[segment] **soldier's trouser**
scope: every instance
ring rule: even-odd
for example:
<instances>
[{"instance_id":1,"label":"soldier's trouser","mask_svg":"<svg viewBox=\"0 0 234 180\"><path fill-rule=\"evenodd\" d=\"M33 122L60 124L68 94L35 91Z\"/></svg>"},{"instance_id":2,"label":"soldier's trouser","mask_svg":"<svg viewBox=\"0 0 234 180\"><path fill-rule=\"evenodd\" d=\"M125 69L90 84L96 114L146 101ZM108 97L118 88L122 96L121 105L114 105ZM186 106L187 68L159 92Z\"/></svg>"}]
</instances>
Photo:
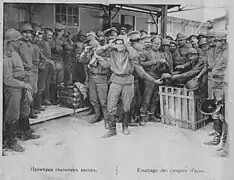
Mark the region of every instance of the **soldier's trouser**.
<instances>
[{"instance_id":1,"label":"soldier's trouser","mask_svg":"<svg viewBox=\"0 0 234 180\"><path fill-rule=\"evenodd\" d=\"M101 109L105 119L107 119L107 102L108 88L107 77L105 76L90 76L89 81L89 91L90 101L94 109L96 115L99 116L101 115Z\"/></svg>"},{"instance_id":2,"label":"soldier's trouser","mask_svg":"<svg viewBox=\"0 0 234 180\"><path fill-rule=\"evenodd\" d=\"M65 55L63 56L64 64L64 84L67 85L68 85L71 80L72 80L71 65L71 56L69 55Z\"/></svg>"},{"instance_id":3,"label":"soldier's trouser","mask_svg":"<svg viewBox=\"0 0 234 180\"><path fill-rule=\"evenodd\" d=\"M86 77L85 71L84 64L77 62L72 62L72 78L73 82L76 82L77 81L81 83L85 83Z\"/></svg>"},{"instance_id":4,"label":"soldier's trouser","mask_svg":"<svg viewBox=\"0 0 234 180\"><path fill-rule=\"evenodd\" d=\"M42 103L42 93L45 89L46 83L45 85L46 81L46 71L45 69L43 70L39 70L38 75L38 81L37 86L38 88L37 93L35 99L35 109L40 108L40 107Z\"/></svg>"},{"instance_id":5,"label":"soldier's trouser","mask_svg":"<svg viewBox=\"0 0 234 180\"><path fill-rule=\"evenodd\" d=\"M141 115L144 116L146 115L147 111L148 110L149 110L149 114L154 114L156 110L157 106L156 105L159 100L158 89L158 85L156 85L156 84L146 80L145 83L145 89L142 102L141 111Z\"/></svg>"},{"instance_id":6,"label":"soldier's trouser","mask_svg":"<svg viewBox=\"0 0 234 180\"><path fill-rule=\"evenodd\" d=\"M64 79L64 68L63 70L64 65L63 62L59 61L54 61L55 67L56 68L54 72L53 73L52 81L50 89L51 101L55 104L57 104L57 88L58 84L63 83Z\"/></svg>"},{"instance_id":7,"label":"soldier's trouser","mask_svg":"<svg viewBox=\"0 0 234 180\"><path fill-rule=\"evenodd\" d=\"M43 92L43 100L50 100L50 89L52 81L52 79L53 71L54 71L50 64L47 64L44 70L45 82L45 88Z\"/></svg>"},{"instance_id":8,"label":"soldier's trouser","mask_svg":"<svg viewBox=\"0 0 234 180\"><path fill-rule=\"evenodd\" d=\"M131 106L132 115L135 116L139 116L140 114L140 110L141 106L142 98L140 91L139 81L138 79L134 81L134 95L133 100Z\"/></svg>"},{"instance_id":9,"label":"soldier's trouser","mask_svg":"<svg viewBox=\"0 0 234 180\"><path fill-rule=\"evenodd\" d=\"M32 84L33 97L33 101L31 106L32 110L35 106L36 99L36 95L38 90L38 85L37 87L38 81L38 72L36 71L32 71L32 82L31 86Z\"/></svg>"},{"instance_id":10,"label":"soldier's trouser","mask_svg":"<svg viewBox=\"0 0 234 180\"><path fill-rule=\"evenodd\" d=\"M18 121L21 116L28 117L30 113L30 108L25 98L24 90L20 88L15 88L4 86L3 95L4 93L4 107L5 111L3 121L3 128L5 132L4 134L7 134L7 129L4 128L7 127L8 127L15 124L19 124L22 122ZM28 124L28 127L24 127L24 128L28 128L29 126Z\"/></svg>"},{"instance_id":11,"label":"soldier's trouser","mask_svg":"<svg viewBox=\"0 0 234 180\"><path fill-rule=\"evenodd\" d=\"M122 106L124 112L130 112L131 105L134 94L134 84L124 85L117 84L113 83L111 83L110 88L108 94L108 100L107 104L108 114L110 116L115 116L117 111L117 105L119 101L119 98L121 98Z\"/></svg>"}]
</instances>

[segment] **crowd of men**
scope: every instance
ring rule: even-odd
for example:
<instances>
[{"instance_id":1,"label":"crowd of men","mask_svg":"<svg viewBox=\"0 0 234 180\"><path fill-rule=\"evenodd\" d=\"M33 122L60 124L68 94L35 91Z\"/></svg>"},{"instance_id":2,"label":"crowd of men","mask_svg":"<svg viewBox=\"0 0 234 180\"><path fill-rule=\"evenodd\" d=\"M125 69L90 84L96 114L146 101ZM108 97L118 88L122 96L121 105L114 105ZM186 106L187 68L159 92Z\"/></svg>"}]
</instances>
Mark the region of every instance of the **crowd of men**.
<instances>
[{"instance_id":1,"label":"crowd of men","mask_svg":"<svg viewBox=\"0 0 234 180\"><path fill-rule=\"evenodd\" d=\"M58 103L57 96L57 86L62 83L66 86L79 82L87 85L89 89L89 98L95 115L90 123L97 123L103 119L107 132L102 138L106 138L117 135L116 126L117 121L122 122L123 132L126 135L130 134L129 126L144 125L148 122L160 122L160 116L158 87L163 84L174 86L188 85L185 87L204 93L209 92L211 98L215 98L219 104L224 105L224 90L227 86L226 72L227 64L227 34L223 32L210 31L205 34L187 36L179 32L175 40L169 36L163 38L155 33L148 34L145 30L135 31L123 27L118 30L114 27L108 29L104 31L89 32L87 33L82 30L72 36L61 23L56 23L54 29L49 28L39 25L32 27L30 23L25 23L18 30L10 29L5 32L4 41L3 81L4 85L4 146L19 152L25 151L18 141L40 138L29 125L29 118L37 118L37 114L46 111L46 107ZM214 122L214 132L209 134L214 136L213 140L204 144L217 145L221 155L226 153L227 137L227 123L223 107L221 110L212 115Z\"/></svg>"}]
</instances>

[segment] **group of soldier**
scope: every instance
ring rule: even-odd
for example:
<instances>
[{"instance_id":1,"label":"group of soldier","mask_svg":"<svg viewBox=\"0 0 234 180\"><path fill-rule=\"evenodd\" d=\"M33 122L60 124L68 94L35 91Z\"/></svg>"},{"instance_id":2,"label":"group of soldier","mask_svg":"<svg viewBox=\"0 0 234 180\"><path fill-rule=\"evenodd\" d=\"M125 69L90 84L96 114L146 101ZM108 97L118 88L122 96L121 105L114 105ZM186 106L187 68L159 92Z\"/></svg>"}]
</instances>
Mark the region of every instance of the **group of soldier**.
<instances>
[{"instance_id":1,"label":"group of soldier","mask_svg":"<svg viewBox=\"0 0 234 180\"><path fill-rule=\"evenodd\" d=\"M199 82L198 90L202 93L209 93L211 98L215 98L221 107L221 110L212 115L214 122L214 132L210 133L215 139L205 144L219 145L218 150L224 152L227 143L227 123L224 108L225 88L227 84L226 68L227 64L227 42L226 33L211 31L205 34L186 36L179 32L175 40L169 36L163 37L154 33L149 34L144 30L137 31L127 30L124 26L117 30L114 26L106 30L86 33L82 30L72 36L61 23L56 23L54 29L37 25L33 27L28 23L24 23L19 30L10 29L5 32L4 43L3 79L4 87L4 145L15 151L24 151L23 147L18 144L17 139L23 140L36 139L40 137L30 127L28 118L37 118L37 114L43 111L52 104L57 104L57 86L62 83L65 87L78 81L89 86L89 99L95 116L89 123L97 123L103 119L107 132L102 138L107 138L117 135L116 126L117 121L122 123L123 132L126 136L130 134L129 126L139 125L143 126L148 122L160 122L159 98L158 87L163 84L176 86L187 83L192 80Z\"/></svg>"}]
</instances>

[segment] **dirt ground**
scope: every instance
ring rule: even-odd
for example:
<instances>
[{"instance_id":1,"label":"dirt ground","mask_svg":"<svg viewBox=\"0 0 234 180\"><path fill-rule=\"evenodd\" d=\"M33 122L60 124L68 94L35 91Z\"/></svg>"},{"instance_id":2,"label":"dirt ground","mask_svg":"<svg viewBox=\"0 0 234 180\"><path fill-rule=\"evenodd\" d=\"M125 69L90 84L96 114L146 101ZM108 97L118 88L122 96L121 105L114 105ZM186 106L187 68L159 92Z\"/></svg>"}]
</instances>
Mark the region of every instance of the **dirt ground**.
<instances>
[{"instance_id":1,"label":"dirt ground","mask_svg":"<svg viewBox=\"0 0 234 180\"><path fill-rule=\"evenodd\" d=\"M118 136L107 139L100 138L106 131L104 128L103 122L93 125L87 123L93 116L82 113L77 116L71 116L50 121L31 126L37 133L41 135L41 139L24 142L20 142L26 149L24 153L5 152L7 156L3 158L4 167L0 173L0 179L7 180L20 180L24 179L35 180L90 180L94 179L107 180L121 179L122 180L145 180L158 178L161 180L186 180L190 179L199 180L221 180L223 168L226 158L217 157L215 153L215 147L207 147L202 144L203 141L211 138L206 134L211 128L211 124L197 131L192 131L162 124L163 123L149 123L144 127L130 127L131 133L129 136L124 136L121 131L121 124L118 124ZM65 170L58 172L57 168L74 168L77 172L66 172ZM48 168L47 172L39 172L38 168Z\"/></svg>"}]
</instances>

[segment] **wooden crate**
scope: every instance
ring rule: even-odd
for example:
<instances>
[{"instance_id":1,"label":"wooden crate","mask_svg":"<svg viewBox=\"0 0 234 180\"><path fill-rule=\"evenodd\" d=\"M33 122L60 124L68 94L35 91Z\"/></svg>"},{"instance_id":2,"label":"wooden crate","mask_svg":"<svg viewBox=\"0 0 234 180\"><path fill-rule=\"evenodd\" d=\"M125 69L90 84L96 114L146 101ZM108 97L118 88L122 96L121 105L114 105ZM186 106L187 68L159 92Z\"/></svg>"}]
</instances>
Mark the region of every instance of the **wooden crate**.
<instances>
[{"instance_id":1,"label":"wooden crate","mask_svg":"<svg viewBox=\"0 0 234 180\"><path fill-rule=\"evenodd\" d=\"M176 126L187 129L196 130L206 125L207 124L208 116L203 115L200 111L199 111L197 106L199 101L200 101L204 98L206 98L206 94L197 94L193 91L189 91L188 89L184 88L172 87L164 86L160 86L159 88L160 102L160 107L162 122L169 125Z\"/></svg>"}]
</instances>

